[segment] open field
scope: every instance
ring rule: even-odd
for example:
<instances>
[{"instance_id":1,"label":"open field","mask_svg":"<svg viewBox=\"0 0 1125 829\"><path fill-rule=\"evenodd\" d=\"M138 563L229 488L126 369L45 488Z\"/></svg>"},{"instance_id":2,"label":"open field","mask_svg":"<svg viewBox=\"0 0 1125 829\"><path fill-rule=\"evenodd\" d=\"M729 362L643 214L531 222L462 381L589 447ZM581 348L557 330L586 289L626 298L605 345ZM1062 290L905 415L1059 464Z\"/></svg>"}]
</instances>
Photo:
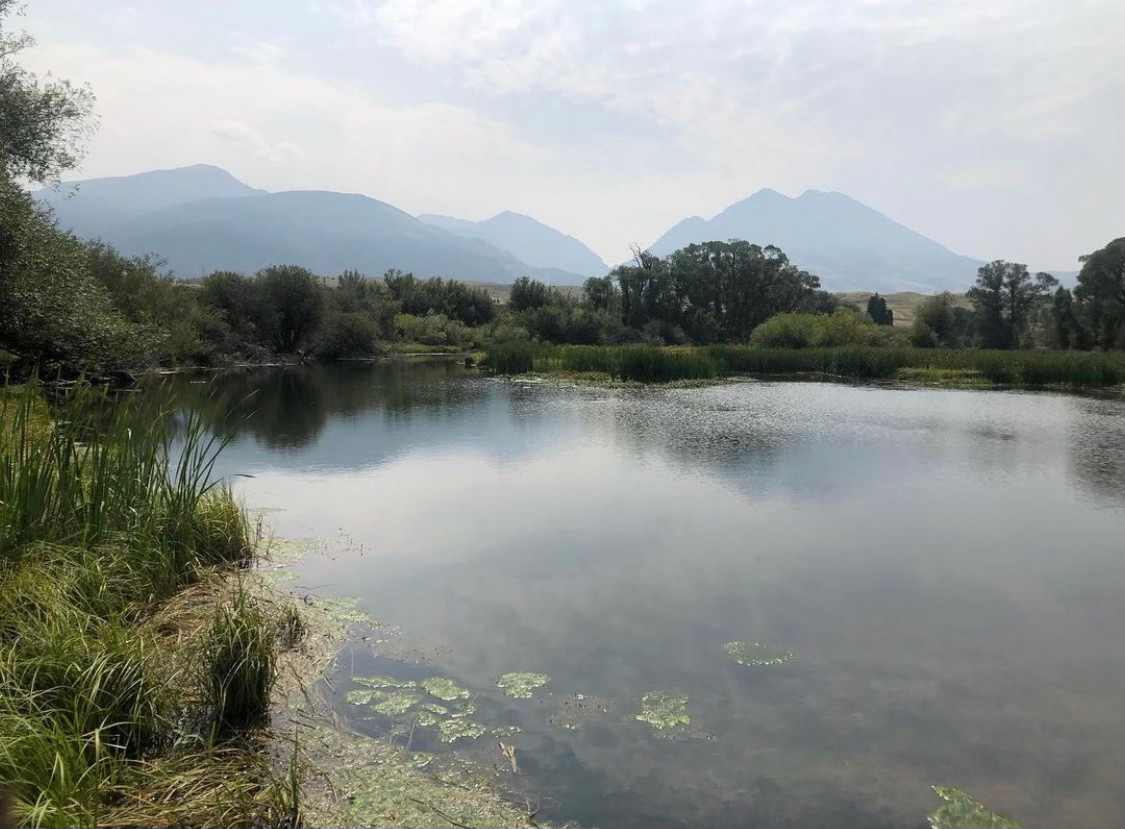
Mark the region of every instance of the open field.
<instances>
[{"instance_id":1,"label":"open field","mask_svg":"<svg viewBox=\"0 0 1125 829\"><path fill-rule=\"evenodd\" d=\"M930 295L917 292L897 292L881 295L886 299L888 308L894 312L894 326L899 327L908 327L913 324L915 308ZM841 302L856 307L862 312L866 312L867 302L874 292L860 291L853 291L834 294ZM971 309L972 305L964 294L952 294L957 306Z\"/></svg>"}]
</instances>

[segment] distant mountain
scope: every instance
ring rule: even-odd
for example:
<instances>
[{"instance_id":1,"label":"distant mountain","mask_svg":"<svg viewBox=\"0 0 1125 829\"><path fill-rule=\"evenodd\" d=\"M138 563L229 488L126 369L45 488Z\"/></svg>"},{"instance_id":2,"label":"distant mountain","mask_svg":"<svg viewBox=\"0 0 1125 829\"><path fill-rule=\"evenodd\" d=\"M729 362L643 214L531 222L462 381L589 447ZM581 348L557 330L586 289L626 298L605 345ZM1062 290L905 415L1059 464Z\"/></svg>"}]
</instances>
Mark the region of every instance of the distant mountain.
<instances>
[{"instance_id":1,"label":"distant mountain","mask_svg":"<svg viewBox=\"0 0 1125 829\"><path fill-rule=\"evenodd\" d=\"M60 225L85 238L102 238L128 254L156 253L180 276L191 278L219 269L251 272L274 263L300 264L324 275L352 268L375 276L393 267L422 276L440 275L480 281L509 282L525 274L551 282L581 282L580 275L559 270L535 267L483 240L465 237L425 223L392 205L361 195L319 191L268 192L250 188L219 168L200 165L117 178L93 179L39 192L36 197L53 207Z\"/></svg>"},{"instance_id":2,"label":"distant mountain","mask_svg":"<svg viewBox=\"0 0 1125 829\"><path fill-rule=\"evenodd\" d=\"M971 285L982 262L956 253L843 194L809 190L796 199L766 188L730 206L709 221L697 216L680 221L652 245L651 251L661 256L692 243L715 240L742 239L765 246L771 243L782 249L795 264L821 277L822 285L830 291L864 290L933 292L946 290L963 291Z\"/></svg>"},{"instance_id":3,"label":"distant mountain","mask_svg":"<svg viewBox=\"0 0 1125 829\"><path fill-rule=\"evenodd\" d=\"M477 222L435 214L421 214L418 218L424 222L464 237L480 239L508 252L529 265L568 272L584 277L605 275L610 269L602 259L582 242L526 215L505 211L487 220Z\"/></svg>"},{"instance_id":4,"label":"distant mountain","mask_svg":"<svg viewBox=\"0 0 1125 829\"><path fill-rule=\"evenodd\" d=\"M152 171L129 176L104 178L64 183L58 189L40 191L36 197L53 208L62 225L88 237L103 236L129 220L153 211L192 201L214 198L233 198L262 194L266 192L249 187L221 168L201 164L176 169Z\"/></svg>"}]
</instances>

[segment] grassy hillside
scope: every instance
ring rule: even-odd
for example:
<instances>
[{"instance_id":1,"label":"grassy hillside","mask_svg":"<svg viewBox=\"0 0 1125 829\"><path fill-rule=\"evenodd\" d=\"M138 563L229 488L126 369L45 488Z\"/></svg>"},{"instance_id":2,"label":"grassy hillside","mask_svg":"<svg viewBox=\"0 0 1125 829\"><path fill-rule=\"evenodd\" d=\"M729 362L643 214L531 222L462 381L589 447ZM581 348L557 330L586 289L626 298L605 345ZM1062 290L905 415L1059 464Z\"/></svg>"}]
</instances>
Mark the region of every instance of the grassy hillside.
<instances>
[{"instance_id":1,"label":"grassy hillside","mask_svg":"<svg viewBox=\"0 0 1125 829\"><path fill-rule=\"evenodd\" d=\"M898 292L883 295L887 302L888 308L893 310L895 327L909 327L914 322L914 309L929 295L917 292ZM867 302L873 292L855 291L834 294L842 302L856 307L861 311L866 311ZM953 294L957 305L967 308L972 308L971 303L964 294Z\"/></svg>"}]
</instances>

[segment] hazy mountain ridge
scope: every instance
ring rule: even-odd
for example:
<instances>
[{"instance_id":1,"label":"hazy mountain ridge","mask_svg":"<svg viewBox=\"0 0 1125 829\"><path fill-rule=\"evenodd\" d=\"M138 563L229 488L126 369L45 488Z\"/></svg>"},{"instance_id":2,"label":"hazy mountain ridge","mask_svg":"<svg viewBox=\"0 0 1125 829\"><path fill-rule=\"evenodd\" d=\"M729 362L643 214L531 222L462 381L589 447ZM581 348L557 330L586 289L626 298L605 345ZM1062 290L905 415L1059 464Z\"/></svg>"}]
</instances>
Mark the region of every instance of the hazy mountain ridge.
<instances>
[{"instance_id":1,"label":"hazy mountain ridge","mask_svg":"<svg viewBox=\"0 0 1125 829\"><path fill-rule=\"evenodd\" d=\"M223 169L206 164L121 177L88 180L38 192L37 197L55 210L60 225L88 238L100 237L128 254L157 253L179 275L191 278L216 269L251 271L278 262L297 263L326 274L352 267L376 276L389 268L479 281L509 282L525 274L559 285L580 285L587 276L606 274L611 268L584 243L530 217L507 211L481 222L431 214L415 217L389 204L363 195L321 191L268 192L249 187ZM826 290L963 291L972 284L981 261L956 253L843 194L810 190L794 199L767 188L730 206L709 220L695 215L678 222L650 247L661 256L694 242L737 238L780 247L797 265L819 275Z\"/></svg>"},{"instance_id":2,"label":"hazy mountain ridge","mask_svg":"<svg viewBox=\"0 0 1125 829\"><path fill-rule=\"evenodd\" d=\"M478 238L510 253L522 261L535 267L559 269L586 277L603 275L611 269L597 254L575 237L567 235L529 216L505 210L489 219L477 222L436 214L420 214L417 218L426 223L467 238Z\"/></svg>"},{"instance_id":3,"label":"hazy mountain ridge","mask_svg":"<svg viewBox=\"0 0 1125 829\"><path fill-rule=\"evenodd\" d=\"M824 287L830 290L926 291L963 290L971 284L982 261L958 254L844 194L810 190L795 199L766 188L726 208L709 221L696 215L680 221L652 244L651 251L662 256L691 243L736 238L780 247L796 264L820 276Z\"/></svg>"},{"instance_id":4,"label":"hazy mountain ridge","mask_svg":"<svg viewBox=\"0 0 1125 829\"><path fill-rule=\"evenodd\" d=\"M155 253L177 274L190 279L220 268L248 272L276 263L299 264L326 275L352 268L377 276L394 267L423 276L440 275L480 281L512 281L523 274L554 282L580 282L583 277L560 268L532 266L487 241L452 233L422 221L392 205L366 196L326 191L289 191L272 193L248 187L218 167L198 165L178 169L70 183L35 194L53 209L61 226L87 238L101 238L128 254Z\"/></svg>"}]
</instances>

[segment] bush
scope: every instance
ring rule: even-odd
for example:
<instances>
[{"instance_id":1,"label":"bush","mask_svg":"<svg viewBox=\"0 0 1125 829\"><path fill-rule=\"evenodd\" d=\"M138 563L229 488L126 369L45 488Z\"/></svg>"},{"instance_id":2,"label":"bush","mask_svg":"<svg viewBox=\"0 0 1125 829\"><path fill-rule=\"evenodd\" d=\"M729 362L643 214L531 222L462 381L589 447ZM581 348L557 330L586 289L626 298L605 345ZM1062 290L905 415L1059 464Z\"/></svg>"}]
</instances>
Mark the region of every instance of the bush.
<instances>
[{"instance_id":1,"label":"bush","mask_svg":"<svg viewBox=\"0 0 1125 829\"><path fill-rule=\"evenodd\" d=\"M366 314L355 312L334 314L327 321L317 348L318 355L330 359L336 359L354 357L369 357L376 353L376 344L377 330L376 323Z\"/></svg>"},{"instance_id":2,"label":"bush","mask_svg":"<svg viewBox=\"0 0 1125 829\"><path fill-rule=\"evenodd\" d=\"M752 345L763 348L827 348L874 344L879 340L880 333L875 325L865 320L852 310L842 307L831 314L789 313L776 315L754 329L750 340Z\"/></svg>"}]
</instances>

